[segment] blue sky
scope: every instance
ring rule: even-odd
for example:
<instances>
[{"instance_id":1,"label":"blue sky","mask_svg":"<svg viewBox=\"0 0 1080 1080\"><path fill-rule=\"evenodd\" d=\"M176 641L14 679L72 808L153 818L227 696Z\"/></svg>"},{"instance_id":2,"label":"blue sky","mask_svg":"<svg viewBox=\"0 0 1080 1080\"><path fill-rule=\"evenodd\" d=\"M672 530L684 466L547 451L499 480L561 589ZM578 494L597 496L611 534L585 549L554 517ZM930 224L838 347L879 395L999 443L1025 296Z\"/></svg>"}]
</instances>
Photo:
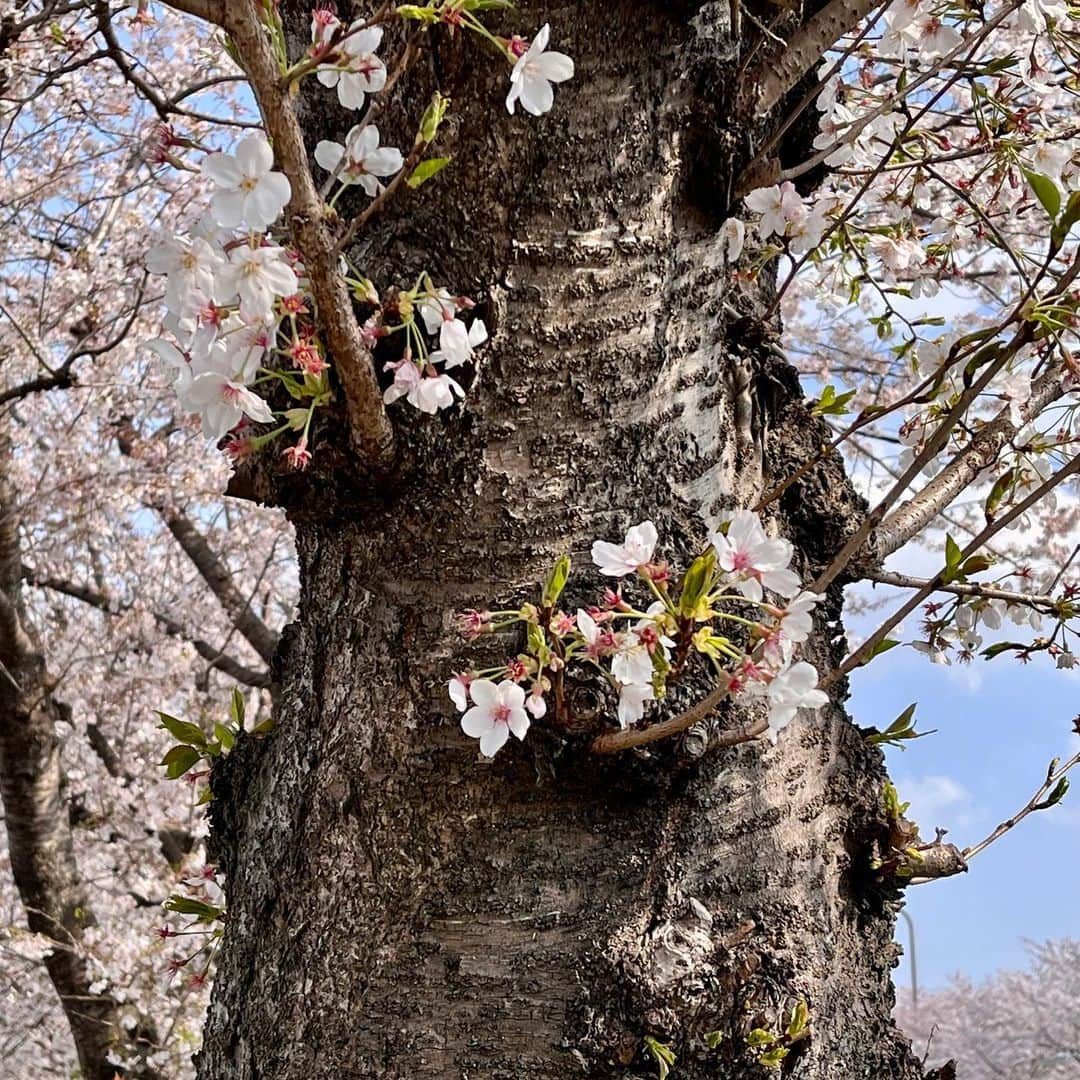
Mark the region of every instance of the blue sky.
<instances>
[{"instance_id":1,"label":"blue sky","mask_svg":"<svg viewBox=\"0 0 1080 1080\"><path fill-rule=\"evenodd\" d=\"M1024 666L1007 657L948 667L933 664L907 646L892 650L855 675L849 709L857 724L885 728L910 702L918 700L918 730L938 729L936 734L887 752L889 769L902 799L912 802L909 814L930 838L936 825L950 829L948 838L962 848L976 842L1026 803L1043 779L1050 758L1075 754L1080 741L1071 731L1073 718L1080 712L1080 677L1058 671L1043 657ZM1076 769L1073 791L1056 808L1031 816L973 860L967 875L908 889L908 910L916 926L920 988L943 986L950 974L959 973L978 979L1002 968L1025 967L1024 940L1080 935L1080 768ZM911 985L906 958L895 975L898 986ZM851 620L852 629L864 630L865 621ZM900 922L899 940L906 942L906 926ZM908 639L917 625L908 619Z\"/></svg>"}]
</instances>

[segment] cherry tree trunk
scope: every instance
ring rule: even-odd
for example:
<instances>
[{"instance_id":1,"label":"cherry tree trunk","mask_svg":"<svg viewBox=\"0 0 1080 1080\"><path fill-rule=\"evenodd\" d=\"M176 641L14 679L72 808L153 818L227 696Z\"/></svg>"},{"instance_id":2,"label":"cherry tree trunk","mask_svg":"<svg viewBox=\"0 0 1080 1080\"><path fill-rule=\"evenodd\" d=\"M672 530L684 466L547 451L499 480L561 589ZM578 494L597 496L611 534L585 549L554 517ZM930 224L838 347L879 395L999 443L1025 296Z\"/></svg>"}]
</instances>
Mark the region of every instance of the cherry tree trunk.
<instances>
[{"instance_id":1,"label":"cherry tree trunk","mask_svg":"<svg viewBox=\"0 0 1080 1080\"><path fill-rule=\"evenodd\" d=\"M589 602L603 585L589 565L588 546L648 517L658 525L665 555L681 566L725 510L748 505L819 446L823 433L802 403L796 379L761 323L770 285L735 286L715 236L753 134L724 126L737 92L726 4L522 3L521 32L552 20L554 44L575 56L579 70L544 119L505 115L506 74L476 44L442 34L379 123L386 142L410 140L404 109L416 114L436 86L455 100L438 152L454 156L450 171L379 216L351 255L382 288L429 270L437 283L476 298L492 332L462 408L432 419L395 405L404 464L390 485L358 480L343 451L322 451L335 467L273 490L295 520L302 577L301 609L279 648L277 726L270 739L244 739L215 776L214 835L228 879L229 921L198 1071L203 1080L655 1077L645 1036L673 1047L676 1080L767 1075L745 1043L752 1027L781 1028L800 999L810 1009L810 1033L784 1062L785 1074L811 1080L915 1080L922 1072L891 1022L894 898L869 872L870 846L881 828L882 763L837 704L797 718L779 741L710 751L708 733L747 719L731 708L682 740L608 758L590 753L588 737L543 728L486 762L461 731L444 689L451 670L516 653L516 640L464 645L453 629L453 614L466 607L515 607L536 597L537 584L557 555L570 551L577 567L564 606ZM832 460L790 490L773 514L807 576L824 563L857 521L861 506ZM353 119L313 85L302 100L309 138L341 137ZM808 656L826 672L841 650L838 593L825 604ZM581 713L613 727L614 705L595 684L575 687ZM688 705L701 688L678 691L665 709Z\"/></svg>"}]
</instances>

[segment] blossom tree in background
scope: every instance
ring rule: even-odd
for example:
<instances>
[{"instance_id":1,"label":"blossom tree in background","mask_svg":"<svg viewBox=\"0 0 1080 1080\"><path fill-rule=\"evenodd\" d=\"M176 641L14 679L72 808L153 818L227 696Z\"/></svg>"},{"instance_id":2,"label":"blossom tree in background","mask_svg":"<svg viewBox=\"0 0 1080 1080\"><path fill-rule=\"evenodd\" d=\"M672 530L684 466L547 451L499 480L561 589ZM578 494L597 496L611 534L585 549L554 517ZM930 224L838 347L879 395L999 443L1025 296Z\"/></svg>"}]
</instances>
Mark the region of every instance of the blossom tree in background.
<instances>
[{"instance_id":1,"label":"blossom tree in background","mask_svg":"<svg viewBox=\"0 0 1080 1080\"><path fill-rule=\"evenodd\" d=\"M1080 942L1070 939L1029 946L1030 966L1027 970L1002 972L980 984L957 978L945 989L922 995L917 1006L902 998L896 1019L912 1037L916 1050L934 1064L954 1060L957 1068L955 1075L970 1080L996 1080L1003 1077L1024 1077L1033 1080L1066 1080L1076 1075L1080 1054Z\"/></svg>"},{"instance_id":2,"label":"blossom tree in background","mask_svg":"<svg viewBox=\"0 0 1080 1080\"><path fill-rule=\"evenodd\" d=\"M997 834L966 850L921 836L883 772L879 745L916 737L911 709L886 732L861 732L842 711L848 675L901 643L900 621L921 609L916 647L936 661L1036 659L1067 669L1076 657L1076 308L1075 29L1066 7L1026 0L979 6L831 0L822 7L474 0L317 6L268 0L118 3L7 3L0 24L5 129L4 426L0 766L11 867L30 935L12 918L11 949L48 970L85 1076L177 1075L206 979L218 971L197 1071L201 1077L381 1076L756 1075L772 1067L807 1077L921 1078L922 1067L890 1020L891 928L903 887L960 872ZM877 630L849 647L840 622L844 586L859 581L899 590ZM1019 819L1059 802L1075 759L1054 763ZM145 942L164 900L174 980ZM295 531L301 607L285 633L294 587L285 521L259 506L278 507ZM934 569L919 577L884 564L919 547ZM145 775L156 748L181 797ZM11 984L25 1029L42 999ZM783 345L813 380L807 402ZM201 806L210 806L212 851L202 850ZM963 315L939 313L956 289Z\"/></svg>"},{"instance_id":3,"label":"blossom tree in background","mask_svg":"<svg viewBox=\"0 0 1080 1080\"><path fill-rule=\"evenodd\" d=\"M239 685L256 713L269 707L269 666L280 627L291 615L295 576L290 530L280 518L248 504L222 501L228 462L207 452L196 424L181 414L155 356L141 347L162 294L143 269L150 238L181 227L198 195L188 177L163 165L173 152L165 122L182 120L191 139L247 130L234 68L193 22L130 19L138 12L88 5L7 6L0 13L2 116L0 331L4 358L0 391L0 478L2 591L0 756L6 843L2 881L3 1071L10 1076L69 1076L76 1061L87 1078L114 1074L106 1059L140 1061L148 1075L183 1076L197 1042L205 1003L199 961L171 975L167 965L197 939L160 940L163 901L203 873L205 825L195 789L170 784L156 767L163 749L155 708L207 717ZM129 56L134 49L153 70L153 101L136 86L147 72Z\"/></svg>"}]
</instances>

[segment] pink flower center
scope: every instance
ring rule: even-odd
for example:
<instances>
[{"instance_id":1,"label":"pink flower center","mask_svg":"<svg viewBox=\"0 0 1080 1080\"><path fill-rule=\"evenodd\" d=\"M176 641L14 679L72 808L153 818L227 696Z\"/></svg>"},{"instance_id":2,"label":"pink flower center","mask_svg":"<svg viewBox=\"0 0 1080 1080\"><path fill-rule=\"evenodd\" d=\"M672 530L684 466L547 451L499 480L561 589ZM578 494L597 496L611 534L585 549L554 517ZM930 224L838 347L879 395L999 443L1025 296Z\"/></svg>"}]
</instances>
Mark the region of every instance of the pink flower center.
<instances>
[{"instance_id":1,"label":"pink flower center","mask_svg":"<svg viewBox=\"0 0 1080 1080\"><path fill-rule=\"evenodd\" d=\"M748 553L741 551L735 551L733 558L733 569L737 571L743 571L752 568L752 563Z\"/></svg>"},{"instance_id":2,"label":"pink flower center","mask_svg":"<svg viewBox=\"0 0 1080 1080\"><path fill-rule=\"evenodd\" d=\"M494 709L492 714L493 720L497 723L507 724L510 716L510 707L504 704L499 704Z\"/></svg>"}]
</instances>

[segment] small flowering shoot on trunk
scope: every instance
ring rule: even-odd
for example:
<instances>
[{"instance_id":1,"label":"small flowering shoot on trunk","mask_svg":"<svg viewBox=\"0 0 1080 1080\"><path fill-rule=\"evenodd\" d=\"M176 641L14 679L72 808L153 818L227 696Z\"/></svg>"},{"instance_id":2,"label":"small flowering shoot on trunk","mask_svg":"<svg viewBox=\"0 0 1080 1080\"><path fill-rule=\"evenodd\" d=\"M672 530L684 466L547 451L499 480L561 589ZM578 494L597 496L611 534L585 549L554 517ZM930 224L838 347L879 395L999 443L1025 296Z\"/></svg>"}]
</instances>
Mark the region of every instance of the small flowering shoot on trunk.
<instances>
[{"instance_id":1,"label":"small flowering shoot on trunk","mask_svg":"<svg viewBox=\"0 0 1080 1080\"><path fill-rule=\"evenodd\" d=\"M680 575L655 553L660 536L651 520L629 528L622 543L596 541L591 558L600 575L618 580L595 604L570 612L559 605L572 569L568 555L558 560L542 586L538 603L528 602L516 610L464 611L458 626L468 641L496 632L524 632L524 649L502 666L459 672L447 687L466 734L479 739L481 753L491 758L512 735L524 740L532 719L561 734L613 727L625 732L637 727L665 698L669 685L696 668L707 670L721 693L749 706L760 700L767 721L758 732L774 742L800 709L819 709L828 702L813 665L796 657L813 630L813 610L822 597L803 588L799 575L789 567L794 552L789 540L769 537L757 513L742 509L711 535L707 549ZM613 717L581 716L575 708L575 685L597 672L617 702ZM657 738L680 731L656 724Z\"/></svg>"},{"instance_id":2,"label":"small flowering shoot on trunk","mask_svg":"<svg viewBox=\"0 0 1080 1080\"><path fill-rule=\"evenodd\" d=\"M259 25L252 34L240 15L224 18L232 56L247 72L272 132L299 130L291 102L300 81L311 75L360 117L341 143L322 139L314 149L315 163L327 175L313 203L316 184L299 145L280 150L259 130L243 137L233 152L208 151L197 167L183 156L206 148L171 132L158 161L200 174L213 185L206 211L185 234L169 235L146 254L147 269L166 276L164 336L147 344L172 371L181 407L200 416L205 433L236 460L259 452L276 440L290 441L280 454L287 469L306 470L313 455L315 414L335 401L342 385L351 409L386 428L382 407L401 398L427 415L453 407L466 395L449 371L476 362L475 351L488 339L484 320L459 318L476 305L435 285L426 273L412 289L378 289L352 262L346 249L376 213L401 190L415 190L444 171L451 159L426 156L451 105L437 92L418 120L411 151L383 145L374 119L397 80L417 59L419 43L435 25L470 32L508 65L507 109L541 116L554 106L553 85L573 78L574 61L549 47L550 26L544 25L533 41L495 36L478 17L513 6L500 0L440 0L432 4L384 7L380 19L419 26L394 64L379 57L385 27L359 19L344 24L330 8L316 8L311 18L311 43L305 55L289 64L284 29L275 3L255 4ZM350 221L340 217L337 204L354 187L372 201ZM378 347L389 385L377 400L373 351ZM271 53L269 69L260 66L261 34ZM329 244L338 254L332 267L321 250ZM275 149L283 156L283 170L274 170ZM304 219L304 229L290 229L290 218ZM396 340L401 349L390 358L385 351ZM388 438L373 430L370 441Z\"/></svg>"}]
</instances>

